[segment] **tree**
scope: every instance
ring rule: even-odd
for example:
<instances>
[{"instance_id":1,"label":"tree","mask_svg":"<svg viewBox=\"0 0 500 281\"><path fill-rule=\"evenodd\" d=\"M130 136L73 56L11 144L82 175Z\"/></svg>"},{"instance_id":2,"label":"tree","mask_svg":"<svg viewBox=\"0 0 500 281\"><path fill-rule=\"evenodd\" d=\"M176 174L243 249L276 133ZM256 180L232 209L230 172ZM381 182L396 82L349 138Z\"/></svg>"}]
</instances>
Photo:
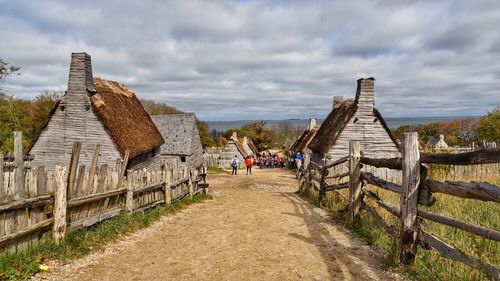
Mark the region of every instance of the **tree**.
<instances>
[{"instance_id":1,"label":"tree","mask_svg":"<svg viewBox=\"0 0 500 281\"><path fill-rule=\"evenodd\" d=\"M183 112L174 107L173 107L161 102L157 102L153 100L144 99L140 99L140 101L147 112L151 115L159 115L177 113L183 113Z\"/></svg>"},{"instance_id":2,"label":"tree","mask_svg":"<svg viewBox=\"0 0 500 281\"><path fill-rule=\"evenodd\" d=\"M209 129L208 124L198 119L196 120L201 142L203 147L212 147L217 146L217 142L214 137L209 134Z\"/></svg>"},{"instance_id":3,"label":"tree","mask_svg":"<svg viewBox=\"0 0 500 281\"><path fill-rule=\"evenodd\" d=\"M476 136L479 141L488 142L493 142L500 143L500 106L498 106L490 112L485 116L481 118L476 127L475 132Z\"/></svg>"},{"instance_id":4,"label":"tree","mask_svg":"<svg viewBox=\"0 0 500 281\"><path fill-rule=\"evenodd\" d=\"M290 121L287 120L279 122L275 130L276 141L276 145L283 149L288 149L291 145L300 135L303 130L303 129L295 127L293 125Z\"/></svg>"},{"instance_id":5,"label":"tree","mask_svg":"<svg viewBox=\"0 0 500 281\"><path fill-rule=\"evenodd\" d=\"M263 151L269 149L274 145L275 137L273 131L265 126L267 122L262 120L256 122L244 125L241 129L241 135L249 137L253 142L259 151Z\"/></svg>"},{"instance_id":6,"label":"tree","mask_svg":"<svg viewBox=\"0 0 500 281\"><path fill-rule=\"evenodd\" d=\"M19 75L19 73L20 67L10 64L2 59L0 59L0 85L9 77L13 75ZM2 98L2 99L6 97L6 95L2 90L0 86L0 98Z\"/></svg>"}]
</instances>

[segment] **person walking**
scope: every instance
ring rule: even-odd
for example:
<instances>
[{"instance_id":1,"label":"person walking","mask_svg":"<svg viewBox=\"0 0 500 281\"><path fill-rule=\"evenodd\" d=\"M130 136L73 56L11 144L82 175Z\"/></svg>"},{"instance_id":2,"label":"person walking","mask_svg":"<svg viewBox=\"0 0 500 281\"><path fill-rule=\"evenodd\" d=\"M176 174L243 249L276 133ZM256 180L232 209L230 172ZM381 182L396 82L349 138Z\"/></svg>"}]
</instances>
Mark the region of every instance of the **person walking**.
<instances>
[{"instance_id":1,"label":"person walking","mask_svg":"<svg viewBox=\"0 0 500 281\"><path fill-rule=\"evenodd\" d=\"M253 160L251 156L247 156L246 160L245 158L246 173L247 175L252 174L252 170Z\"/></svg>"},{"instance_id":2,"label":"person walking","mask_svg":"<svg viewBox=\"0 0 500 281\"><path fill-rule=\"evenodd\" d=\"M238 166L238 162L237 155L234 155L236 156L232 159L231 163L232 171L232 175L237 175Z\"/></svg>"},{"instance_id":3,"label":"person walking","mask_svg":"<svg viewBox=\"0 0 500 281\"><path fill-rule=\"evenodd\" d=\"M296 153L295 160L297 169L300 169L302 165L302 160L303 158L301 153L300 151Z\"/></svg>"}]
</instances>

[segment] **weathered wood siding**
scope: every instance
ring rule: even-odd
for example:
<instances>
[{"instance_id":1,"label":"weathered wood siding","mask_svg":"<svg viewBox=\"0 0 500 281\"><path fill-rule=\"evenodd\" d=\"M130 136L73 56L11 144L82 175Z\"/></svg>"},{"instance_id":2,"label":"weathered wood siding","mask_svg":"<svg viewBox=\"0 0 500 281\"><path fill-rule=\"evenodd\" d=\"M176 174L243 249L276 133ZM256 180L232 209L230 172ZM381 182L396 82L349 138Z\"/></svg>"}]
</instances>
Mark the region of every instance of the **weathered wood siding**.
<instances>
[{"instance_id":1,"label":"weathered wood siding","mask_svg":"<svg viewBox=\"0 0 500 281\"><path fill-rule=\"evenodd\" d=\"M203 160L203 149L200 138L199 132L195 122L192 135L191 147L190 152L191 150L192 154L186 158L188 166L189 167L195 169L200 167L203 166L204 161Z\"/></svg>"},{"instance_id":2,"label":"weathered wood siding","mask_svg":"<svg viewBox=\"0 0 500 281\"><path fill-rule=\"evenodd\" d=\"M72 58L69 77L67 94L63 97L56 110L49 122L30 151L30 155L34 157L33 166L45 166L46 170L54 171L56 165L68 166L72 150L73 142L78 141L82 143L82 147L80 159L82 165L90 165L91 158L97 144L101 144L101 153L99 159L99 165L107 164L113 167L121 156L110 136L93 111L91 106L87 87L92 80L92 72L88 55L78 54Z\"/></svg>"},{"instance_id":3,"label":"weathered wood siding","mask_svg":"<svg viewBox=\"0 0 500 281\"><path fill-rule=\"evenodd\" d=\"M369 114L366 110L358 110L351 119L339 136L335 144L330 149L327 154L329 163L343 157L348 156L349 150L349 140L360 140L360 147L364 157L375 158L385 158L400 157L401 155L398 149L381 123L374 115L372 110ZM379 177L389 180L399 182L401 177L400 171L381 168L376 169L365 165L362 170L375 173ZM331 169L330 174L344 173L348 171L348 167L346 163ZM314 151L311 156L312 161L322 166L324 155Z\"/></svg>"},{"instance_id":4,"label":"weathered wood siding","mask_svg":"<svg viewBox=\"0 0 500 281\"><path fill-rule=\"evenodd\" d=\"M231 139L227 144L224 149L221 153L219 158L218 165L219 168L227 169L231 169L231 162L235 155L237 156L239 163L239 168L243 168L244 166L244 156L241 154L236 145Z\"/></svg>"}]
</instances>

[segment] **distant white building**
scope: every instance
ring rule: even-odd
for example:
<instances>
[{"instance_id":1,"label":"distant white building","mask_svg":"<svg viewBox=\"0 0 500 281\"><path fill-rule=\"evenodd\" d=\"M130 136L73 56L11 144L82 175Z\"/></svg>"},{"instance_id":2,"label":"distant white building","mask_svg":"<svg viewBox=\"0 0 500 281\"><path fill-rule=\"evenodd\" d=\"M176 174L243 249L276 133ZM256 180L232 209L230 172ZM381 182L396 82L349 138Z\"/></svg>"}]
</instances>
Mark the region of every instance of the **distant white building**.
<instances>
[{"instance_id":1,"label":"distant white building","mask_svg":"<svg viewBox=\"0 0 500 281\"><path fill-rule=\"evenodd\" d=\"M434 136L427 142L426 146L430 149L435 149L437 150L450 148L444 140L444 136L445 135L441 134L438 136Z\"/></svg>"}]
</instances>

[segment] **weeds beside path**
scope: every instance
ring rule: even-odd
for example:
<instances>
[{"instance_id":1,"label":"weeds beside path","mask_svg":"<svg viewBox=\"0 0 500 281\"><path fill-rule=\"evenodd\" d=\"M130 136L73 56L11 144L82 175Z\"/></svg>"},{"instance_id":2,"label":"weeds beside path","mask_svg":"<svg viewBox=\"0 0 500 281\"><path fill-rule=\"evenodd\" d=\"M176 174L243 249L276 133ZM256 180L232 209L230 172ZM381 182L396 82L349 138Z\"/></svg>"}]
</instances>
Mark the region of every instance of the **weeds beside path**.
<instances>
[{"instance_id":1,"label":"weeds beside path","mask_svg":"<svg viewBox=\"0 0 500 281\"><path fill-rule=\"evenodd\" d=\"M103 250L64 265L57 266L47 273L39 274L35 279L42 280L230 280L400 280L399 276L382 270L382 255L359 239L351 237L349 233L341 227L333 225L324 211L314 207L295 194L297 183L293 175L285 170L255 170L253 176L240 175L232 176L223 173L210 175L209 182L214 199L193 205L178 214L163 217L151 226L108 246Z\"/></svg>"}]
</instances>

